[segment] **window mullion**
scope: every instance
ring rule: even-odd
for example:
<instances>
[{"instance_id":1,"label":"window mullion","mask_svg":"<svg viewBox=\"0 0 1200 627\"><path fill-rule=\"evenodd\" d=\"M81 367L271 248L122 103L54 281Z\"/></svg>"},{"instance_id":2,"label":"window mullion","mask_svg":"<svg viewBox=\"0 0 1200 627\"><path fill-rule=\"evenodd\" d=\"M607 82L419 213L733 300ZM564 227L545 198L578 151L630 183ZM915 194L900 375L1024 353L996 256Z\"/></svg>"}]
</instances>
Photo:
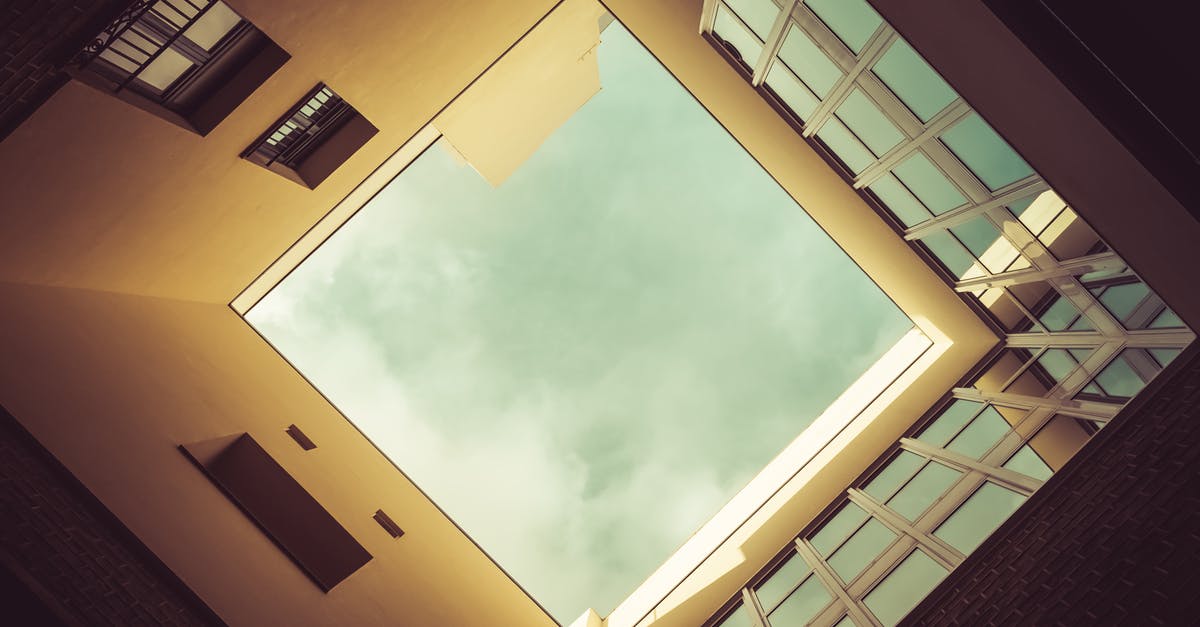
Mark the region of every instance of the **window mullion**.
<instances>
[{"instance_id":1,"label":"window mullion","mask_svg":"<svg viewBox=\"0 0 1200 627\"><path fill-rule=\"evenodd\" d=\"M804 538L796 538L795 543L797 552L808 565L826 588L833 592L835 598L839 599L856 625L881 625L868 610L851 596L827 564L819 556L815 549Z\"/></svg>"},{"instance_id":2,"label":"window mullion","mask_svg":"<svg viewBox=\"0 0 1200 627\"><path fill-rule=\"evenodd\" d=\"M873 183L917 150L928 140L938 135L974 111L960 97L932 118L921 133L908 142L903 142L890 150L874 163L866 168L855 179L853 185L858 190Z\"/></svg>"},{"instance_id":3,"label":"window mullion","mask_svg":"<svg viewBox=\"0 0 1200 627\"><path fill-rule=\"evenodd\" d=\"M845 74L834 84L826 98L822 100L811 116L811 120L804 126L803 137L810 138L815 135L856 86L857 78L881 56L886 49L899 36L888 27L881 27L869 40L851 67L845 68ZM825 42L818 40L818 45L826 49ZM810 33L816 38L819 33Z\"/></svg>"},{"instance_id":4,"label":"window mullion","mask_svg":"<svg viewBox=\"0 0 1200 627\"><path fill-rule=\"evenodd\" d=\"M751 84L755 87L761 86L771 65L779 51L791 20L790 15L800 0L787 0L777 16L759 57L753 69Z\"/></svg>"},{"instance_id":5,"label":"window mullion","mask_svg":"<svg viewBox=\"0 0 1200 627\"><path fill-rule=\"evenodd\" d=\"M1059 399L1004 392L986 392L973 388L955 388L952 392L954 398L1030 410L1039 409L1100 422L1107 422L1113 418L1119 410L1119 406L1110 403L1073 399Z\"/></svg>"},{"instance_id":6,"label":"window mullion","mask_svg":"<svg viewBox=\"0 0 1200 627\"><path fill-rule=\"evenodd\" d=\"M1058 277L1069 277L1074 275L1106 270L1114 270L1125 267L1125 263L1114 252L1105 252L1076 258L1065 262L1059 262L1055 267L1046 269L1032 268L1002 272L988 276L956 281L955 290L961 292L968 292L995 287L1004 287L1047 280Z\"/></svg>"},{"instance_id":7,"label":"window mullion","mask_svg":"<svg viewBox=\"0 0 1200 627\"><path fill-rule=\"evenodd\" d=\"M912 538L916 544L948 570L953 570L965 557L958 551L941 540L920 529L885 505L877 502L872 497L858 489L851 488L846 492L851 501L858 505L899 534Z\"/></svg>"},{"instance_id":8,"label":"window mullion","mask_svg":"<svg viewBox=\"0 0 1200 627\"><path fill-rule=\"evenodd\" d=\"M752 616L755 627L768 627L768 623L766 619L763 609L757 598L752 592L749 587L742 587L742 603L744 607L752 610Z\"/></svg>"},{"instance_id":9,"label":"window mullion","mask_svg":"<svg viewBox=\"0 0 1200 627\"><path fill-rule=\"evenodd\" d=\"M988 212L997 207L1003 207L1023 198L1041 193L1050 190L1049 186L1044 180L1037 178L1004 192L993 195L988 199L980 203L970 204L963 206L940 215L907 230L903 237L907 240L916 240L938 231L944 230L965 223L978 216Z\"/></svg>"},{"instance_id":10,"label":"window mullion","mask_svg":"<svg viewBox=\"0 0 1200 627\"><path fill-rule=\"evenodd\" d=\"M966 471L976 471L985 475L994 481L1018 492L1027 495L1031 494L1041 486L1042 482L1015 471L986 464L962 454L928 444L919 440L908 438L901 438L900 443L902 448L929 458L937 460Z\"/></svg>"}]
</instances>

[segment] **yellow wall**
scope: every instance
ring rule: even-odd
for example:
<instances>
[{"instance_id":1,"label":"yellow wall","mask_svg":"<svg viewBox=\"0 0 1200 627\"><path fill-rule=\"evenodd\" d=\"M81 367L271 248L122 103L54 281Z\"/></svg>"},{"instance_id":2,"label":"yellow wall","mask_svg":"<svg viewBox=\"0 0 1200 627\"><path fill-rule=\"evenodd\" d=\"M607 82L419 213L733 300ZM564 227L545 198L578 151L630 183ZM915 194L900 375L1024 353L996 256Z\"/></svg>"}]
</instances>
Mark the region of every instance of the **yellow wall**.
<instances>
[{"instance_id":1,"label":"yellow wall","mask_svg":"<svg viewBox=\"0 0 1200 627\"><path fill-rule=\"evenodd\" d=\"M419 491L227 306L75 289L1 284L0 339L6 368L0 386L5 406L190 587L231 625L497 625L534 626L554 623ZM375 557L365 566L325 595L179 451L176 445L248 431L290 473ZM394 540L371 517L383 508L407 533ZM319 446L305 453L284 431L294 422Z\"/></svg>"}]
</instances>

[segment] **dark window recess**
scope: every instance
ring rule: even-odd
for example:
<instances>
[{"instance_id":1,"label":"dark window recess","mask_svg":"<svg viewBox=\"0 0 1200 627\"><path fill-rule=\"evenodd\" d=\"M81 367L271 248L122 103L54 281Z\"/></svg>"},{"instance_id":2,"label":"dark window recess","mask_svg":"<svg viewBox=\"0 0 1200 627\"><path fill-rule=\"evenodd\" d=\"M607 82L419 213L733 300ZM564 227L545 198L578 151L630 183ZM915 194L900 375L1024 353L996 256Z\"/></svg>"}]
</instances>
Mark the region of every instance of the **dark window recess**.
<instances>
[{"instance_id":1,"label":"dark window recess","mask_svg":"<svg viewBox=\"0 0 1200 627\"><path fill-rule=\"evenodd\" d=\"M394 538L398 538L404 535L404 531L382 510L378 510L373 517L380 526Z\"/></svg>"},{"instance_id":2,"label":"dark window recess","mask_svg":"<svg viewBox=\"0 0 1200 627\"><path fill-rule=\"evenodd\" d=\"M248 434L243 433L181 446L181 450L288 555L322 590L327 592L368 562L372 556L282 467Z\"/></svg>"},{"instance_id":3,"label":"dark window recess","mask_svg":"<svg viewBox=\"0 0 1200 627\"><path fill-rule=\"evenodd\" d=\"M301 446L302 449L306 451L317 448L316 444L294 424L287 428L286 433Z\"/></svg>"},{"instance_id":4,"label":"dark window recess","mask_svg":"<svg viewBox=\"0 0 1200 627\"><path fill-rule=\"evenodd\" d=\"M179 125L204 135L214 128L287 60L290 56L257 29L222 2L205 0L144 0L133 3L86 46L75 58L69 71L76 78Z\"/></svg>"},{"instance_id":5,"label":"dark window recess","mask_svg":"<svg viewBox=\"0 0 1200 627\"><path fill-rule=\"evenodd\" d=\"M351 106L323 83L315 87L242 153L242 157L310 188L315 188L375 134L378 130Z\"/></svg>"}]
</instances>

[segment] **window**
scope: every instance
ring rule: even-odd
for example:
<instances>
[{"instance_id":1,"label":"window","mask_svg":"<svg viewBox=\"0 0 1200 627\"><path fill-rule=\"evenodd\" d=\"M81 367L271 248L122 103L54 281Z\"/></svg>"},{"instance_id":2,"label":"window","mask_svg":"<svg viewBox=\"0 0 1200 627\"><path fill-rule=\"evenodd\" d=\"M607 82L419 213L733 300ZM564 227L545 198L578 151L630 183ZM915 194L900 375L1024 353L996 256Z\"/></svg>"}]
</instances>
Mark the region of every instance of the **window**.
<instances>
[{"instance_id":1,"label":"window","mask_svg":"<svg viewBox=\"0 0 1200 627\"><path fill-rule=\"evenodd\" d=\"M897 39L874 66L873 71L884 83L922 122L926 122L957 98L957 94L944 81L903 39Z\"/></svg>"},{"instance_id":2,"label":"window","mask_svg":"<svg viewBox=\"0 0 1200 627\"><path fill-rule=\"evenodd\" d=\"M864 603L883 625L893 625L897 623L948 574L945 569L920 550L915 550L864 598Z\"/></svg>"},{"instance_id":3,"label":"window","mask_svg":"<svg viewBox=\"0 0 1200 627\"><path fill-rule=\"evenodd\" d=\"M934 532L935 536L945 541L964 554L970 554L1025 501L1027 497L987 481L970 497Z\"/></svg>"},{"instance_id":4,"label":"window","mask_svg":"<svg viewBox=\"0 0 1200 627\"><path fill-rule=\"evenodd\" d=\"M243 152L242 157L313 189L363 145L378 131L375 127L327 86L322 83L315 87L253 144Z\"/></svg>"},{"instance_id":5,"label":"window","mask_svg":"<svg viewBox=\"0 0 1200 627\"><path fill-rule=\"evenodd\" d=\"M843 544L827 561L829 565L843 581L849 583L869 564L873 561L896 539L897 535L880 522L871 518Z\"/></svg>"},{"instance_id":6,"label":"window","mask_svg":"<svg viewBox=\"0 0 1200 627\"><path fill-rule=\"evenodd\" d=\"M864 0L807 0L804 4L825 23L853 52L858 53L882 23L882 19Z\"/></svg>"},{"instance_id":7,"label":"window","mask_svg":"<svg viewBox=\"0 0 1200 627\"><path fill-rule=\"evenodd\" d=\"M287 54L220 0L142 0L129 7L79 54L71 71L74 77L179 125L204 135L208 133L289 58Z\"/></svg>"},{"instance_id":8,"label":"window","mask_svg":"<svg viewBox=\"0 0 1200 627\"><path fill-rule=\"evenodd\" d=\"M972 114L943 134L941 140L992 191L1033 174L1033 170L1028 165L978 114Z\"/></svg>"}]
</instances>

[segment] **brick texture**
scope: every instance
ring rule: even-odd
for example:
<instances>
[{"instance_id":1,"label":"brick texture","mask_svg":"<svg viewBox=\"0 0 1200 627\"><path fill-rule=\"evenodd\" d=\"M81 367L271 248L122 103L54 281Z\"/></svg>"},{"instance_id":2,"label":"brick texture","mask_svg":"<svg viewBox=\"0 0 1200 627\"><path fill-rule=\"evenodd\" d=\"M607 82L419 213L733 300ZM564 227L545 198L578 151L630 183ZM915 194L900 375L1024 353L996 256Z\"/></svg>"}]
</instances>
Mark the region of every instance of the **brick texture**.
<instances>
[{"instance_id":1,"label":"brick texture","mask_svg":"<svg viewBox=\"0 0 1200 627\"><path fill-rule=\"evenodd\" d=\"M1042 488L905 619L904 625L1193 625L1200 621L1200 411L1200 347L1194 344Z\"/></svg>"},{"instance_id":2,"label":"brick texture","mask_svg":"<svg viewBox=\"0 0 1200 627\"><path fill-rule=\"evenodd\" d=\"M6 412L0 408L0 570L6 570L4 594L21 596L20 603L4 602L0 608L0 624L112 625L117 626L160 625L196 626L222 624L216 616L205 606L141 543ZM20 606L38 609L43 615L34 623L11 616ZM47 621L45 614L55 615L57 621Z\"/></svg>"},{"instance_id":3,"label":"brick texture","mask_svg":"<svg viewBox=\"0 0 1200 627\"><path fill-rule=\"evenodd\" d=\"M103 29L124 8L131 4L132 0L6 0L0 3L0 142L70 79L62 69L82 46Z\"/></svg>"}]
</instances>

